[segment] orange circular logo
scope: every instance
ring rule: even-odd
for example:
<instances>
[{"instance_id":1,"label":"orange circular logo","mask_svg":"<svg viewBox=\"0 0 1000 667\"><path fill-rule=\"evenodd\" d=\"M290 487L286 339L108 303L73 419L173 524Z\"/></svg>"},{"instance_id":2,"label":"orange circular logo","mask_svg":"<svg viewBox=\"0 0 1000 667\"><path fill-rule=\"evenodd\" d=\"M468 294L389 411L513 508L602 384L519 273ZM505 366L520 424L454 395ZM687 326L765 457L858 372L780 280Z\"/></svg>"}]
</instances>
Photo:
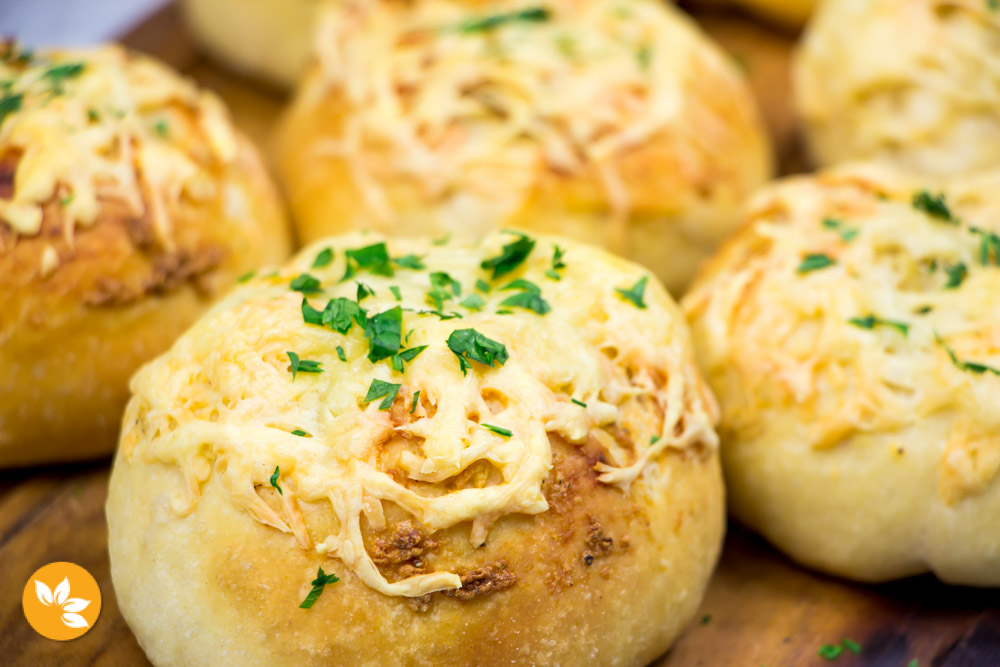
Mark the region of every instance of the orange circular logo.
<instances>
[{"instance_id":1,"label":"orange circular logo","mask_svg":"<svg viewBox=\"0 0 1000 667\"><path fill-rule=\"evenodd\" d=\"M97 620L101 609L101 592L96 580L87 570L71 562L55 562L44 566L35 571L26 583L22 598L23 611L28 622L36 632L49 639L63 641L75 639L87 633Z\"/></svg>"}]
</instances>

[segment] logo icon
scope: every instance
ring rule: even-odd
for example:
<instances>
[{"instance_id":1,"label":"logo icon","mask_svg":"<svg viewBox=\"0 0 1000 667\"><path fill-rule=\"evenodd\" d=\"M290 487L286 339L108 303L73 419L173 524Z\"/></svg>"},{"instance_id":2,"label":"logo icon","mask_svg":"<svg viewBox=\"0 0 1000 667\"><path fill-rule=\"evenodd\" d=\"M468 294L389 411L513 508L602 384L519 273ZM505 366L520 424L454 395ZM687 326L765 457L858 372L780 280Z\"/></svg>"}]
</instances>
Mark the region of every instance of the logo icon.
<instances>
[{"instance_id":1,"label":"logo icon","mask_svg":"<svg viewBox=\"0 0 1000 667\"><path fill-rule=\"evenodd\" d=\"M101 595L99 586L93 576L84 568L69 562L54 562L37 569L26 583L22 597L22 604L25 616L32 628L41 635L51 640L64 641L80 637L91 629L99 616L101 607Z\"/></svg>"}]
</instances>

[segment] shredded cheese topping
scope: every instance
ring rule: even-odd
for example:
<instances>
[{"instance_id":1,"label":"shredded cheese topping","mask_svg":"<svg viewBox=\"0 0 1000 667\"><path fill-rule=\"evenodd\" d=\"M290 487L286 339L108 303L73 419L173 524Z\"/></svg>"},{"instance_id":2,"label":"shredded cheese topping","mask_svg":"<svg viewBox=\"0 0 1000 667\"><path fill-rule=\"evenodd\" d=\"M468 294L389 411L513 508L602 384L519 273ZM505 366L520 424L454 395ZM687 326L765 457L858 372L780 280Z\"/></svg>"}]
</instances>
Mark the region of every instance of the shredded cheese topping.
<instances>
[{"instance_id":1,"label":"shredded cheese topping","mask_svg":"<svg viewBox=\"0 0 1000 667\"><path fill-rule=\"evenodd\" d=\"M934 215L923 194L937 200L940 191L871 167L851 167L813 177L791 179L763 193L750 209L751 226L729 246L699 285L685 299L685 308L698 340L702 365L723 406L723 421L737 433L750 432L762 421L789 415L801 428L793 435L820 449L845 445L855 433L890 433L942 413L951 414L956 426L948 443L942 443L940 493L949 503L983 490L1000 470L1000 416L996 403L1000 382L1000 238L989 236L1000 231L1000 171L946 186L942 199L952 218ZM818 255L829 259L811 266L806 258Z\"/></svg>"},{"instance_id":2,"label":"shredded cheese topping","mask_svg":"<svg viewBox=\"0 0 1000 667\"><path fill-rule=\"evenodd\" d=\"M315 152L344 158L372 213L383 221L392 220L394 211L383 184L405 179L417 183L425 199L434 202L444 228L460 230L475 218L476 229L493 231L523 206L544 172L593 178L604 186L605 203L620 227L632 209L635 187L624 179L619 161L625 154L669 132L674 143L671 166L693 179L715 155L704 157L720 133L726 137L726 124L692 91L694 78L710 72L739 92L744 91L732 64L698 32L697 28L671 6L654 0L548 1L534 4L519 0L500 0L477 7L447 0L396 3L373 0L352 0L331 6L316 36L321 75L306 85L304 96L317 102L334 90L346 112L339 138L315 143Z\"/></svg>"},{"instance_id":3,"label":"shredded cheese topping","mask_svg":"<svg viewBox=\"0 0 1000 667\"><path fill-rule=\"evenodd\" d=\"M142 369L134 379L121 448L135 462L178 464L187 482L174 501L180 514L195 510L202 485L213 475L224 478L236 504L258 521L294 535L300 545L341 559L366 585L389 596L417 596L462 585L456 573L441 571L389 582L375 566L362 540L362 516L376 531L385 528L383 502L394 503L433 531L471 521L470 541L482 545L494 520L511 513L538 514L549 509L541 488L553 463L549 434L557 434L571 443L598 442L608 462L597 465L600 481L626 490L665 450L716 446L714 402L695 371L686 326L677 308L655 280L648 285L643 310L622 298L614 289L634 284L644 271L587 246L543 236L523 265L494 281L479 264L515 237L497 233L474 247L399 240L388 244L393 257L414 253L422 258L423 270L396 267L391 277L362 270L345 282L345 251L381 241L365 234L334 238L307 248L282 271L253 279L217 306L181 338L167 354ZM369 342L357 324L344 335L328 327L304 323L301 294L288 287L304 271L321 281L323 292L307 297L318 310L333 297L356 298L359 281L376 293L359 302L371 316L401 305L404 348L428 346L398 372L388 360L369 362ZM446 342L454 331L471 328L504 345L510 358L492 368L473 360L466 375ZM461 318L444 319L429 311L430 272L446 272L468 297L478 279L493 283L479 310L459 305L459 297L446 301L443 314L460 313ZM499 305L514 292L500 289L515 278L533 281L551 308L546 314ZM310 536L297 503L327 500L340 528L330 535ZM499 473L499 483L450 491L442 485L478 461L486 461ZM380 409L380 400L363 403L374 379L402 385L390 409ZM260 496L280 466L281 507L277 511ZM290 373L288 351L321 364L321 372ZM566 248L561 280L546 278L555 242ZM334 261L323 268L310 268L324 247L333 248Z\"/></svg>"},{"instance_id":4,"label":"shredded cheese topping","mask_svg":"<svg viewBox=\"0 0 1000 667\"><path fill-rule=\"evenodd\" d=\"M113 198L124 202L135 217L149 216L159 241L170 248L170 208L183 197L201 201L216 195L216 186L207 169L234 160L238 146L226 111L219 100L153 59L132 54L117 46L32 54L19 51L9 42L0 61L1 103L7 112L0 118L0 157L16 159L12 196L0 199L0 220L21 236L34 236L40 232L47 202L58 200L67 239L71 241L76 226L91 226L99 220L102 200Z\"/></svg>"}]
</instances>

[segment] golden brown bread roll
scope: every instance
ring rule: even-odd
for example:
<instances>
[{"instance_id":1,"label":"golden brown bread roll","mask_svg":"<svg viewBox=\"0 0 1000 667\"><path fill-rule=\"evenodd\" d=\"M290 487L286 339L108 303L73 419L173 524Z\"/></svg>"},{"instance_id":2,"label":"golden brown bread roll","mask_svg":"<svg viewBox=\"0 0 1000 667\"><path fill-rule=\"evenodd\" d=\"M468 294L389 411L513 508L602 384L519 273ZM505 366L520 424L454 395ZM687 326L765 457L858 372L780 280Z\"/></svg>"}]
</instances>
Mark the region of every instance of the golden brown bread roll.
<instances>
[{"instance_id":1,"label":"golden brown bread roll","mask_svg":"<svg viewBox=\"0 0 1000 667\"><path fill-rule=\"evenodd\" d=\"M739 7L781 26L788 28L801 28L808 20L818 0L692 0L691 4L695 6L713 6L722 5Z\"/></svg>"},{"instance_id":2,"label":"golden brown bread roll","mask_svg":"<svg viewBox=\"0 0 1000 667\"><path fill-rule=\"evenodd\" d=\"M822 166L853 160L880 160L919 174L946 177L1000 166L1000 9L990 0L832 0L822 3L806 33L794 63L796 105L805 124L812 156Z\"/></svg>"},{"instance_id":3,"label":"golden brown bread roll","mask_svg":"<svg viewBox=\"0 0 1000 667\"><path fill-rule=\"evenodd\" d=\"M0 79L7 81L0 104L0 335L0 466L80 459L108 453L114 448L130 375L142 363L163 351L202 311L215 293L232 285L236 276L263 262L282 259L289 249L288 234L277 196L253 147L234 131L221 102L150 58L130 54L116 46L30 55L10 43L0 45Z\"/></svg>"},{"instance_id":4,"label":"golden brown bread roll","mask_svg":"<svg viewBox=\"0 0 1000 667\"><path fill-rule=\"evenodd\" d=\"M428 0L410 4L352 0L330 7L319 30L318 64L308 72L284 121L277 148L280 170L299 232L304 240L360 228L403 236L452 234L471 239L510 226L564 235L607 247L652 269L674 294L682 290L702 260L732 228L745 198L771 174L769 148L751 93L732 61L677 9L656 0L639 0L624 6L616 0L562 0L535 7L511 0L473 3L453 0Z\"/></svg>"},{"instance_id":5,"label":"golden brown bread roll","mask_svg":"<svg viewBox=\"0 0 1000 667\"><path fill-rule=\"evenodd\" d=\"M785 181L761 194L750 208L748 226L715 257L685 299L701 367L722 405L722 454L732 513L800 562L831 573L865 581L882 581L930 571L947 582L1000 587L1000 218L1000 171L946 184L915 180L879 168L855 166Z\"/></svg>"},{"instance_id":6,"label":"golden brown bread roll","mask_svg":"<svg viewBox=\"0 0 1000 667\"><path fill-rule=\"evenodd\" d=\"M223 301L135 377L108 501L111 571L122 612L154 664L327 665L645 664L666 649L695 613L719 550L725 513L714 435L715 405L695 370L684 319L661 285L642 268L588 246L552 237L494 234L476 246L353 235L326 239L305 250L277 274L256 278Z\"/></svg>"}]
</instances>

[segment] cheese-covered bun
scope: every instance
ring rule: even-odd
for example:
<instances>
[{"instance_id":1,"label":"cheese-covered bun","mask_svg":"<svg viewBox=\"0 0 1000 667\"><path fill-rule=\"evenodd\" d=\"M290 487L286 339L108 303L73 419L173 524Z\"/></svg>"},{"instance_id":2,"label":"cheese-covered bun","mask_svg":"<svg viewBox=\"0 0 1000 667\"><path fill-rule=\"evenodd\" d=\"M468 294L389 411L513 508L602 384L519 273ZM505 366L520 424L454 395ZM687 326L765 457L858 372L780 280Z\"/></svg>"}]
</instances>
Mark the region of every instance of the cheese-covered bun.
<instances>
[{"instance_id":1,"label":"cheese-covered bun","mask_svg":"<svg viewBox=\"0 0 1000 667\"><path fill-rule=\"evenodd\" d=\"M188 25L199 43L214 57L241 73L261 79L282 88L292 88L305 68L312 53L313 37L322 0L183 0L181 4Z\"/></svg>"},{"instance_id":2,"label":"cheese-covered bun","mask_svg":"<svg viewBox=\"0 0 1000 667\"><path fill-rule=\"evenodd\" d=\"M324 240L309 247L280 272L256 278L229 296L134 378L108 501L111 572L122 612L154 664L315 665L643 665L664 651L695 613L720 548L724 514L713 399L696 372L685 319L661 285L643 268L577 242L511 233L487 235L479 245L396 240L358 233Z\"/></svg>"},{"instance_id":3,"label":"cheese-covered bun","mask_svg":"<svg viewBox=\"0 0 1000 667\"><path fill-rule=\"evenodd\" d=\"M0 466L78 459L109 453L114 447L128 391L127 380L139 365L162 352L199 315L219 289L228 289L246 269L287 256L288 233L276 194L253 147L234 130L220 101L157 62L110 45L90 50L27 53L8 42L0 47L0 243Z\"/></svg>"},{"instance_id":4,"label":"cheese-covered bun","mask_svg":"<svg viewBox=\"0 0 1000 667\"><path fill-rule=\"evenodd\" d=\"M923 176L947 176L1000 165L1000 10L989 0L828 0L822 4L810 24L794 64L797 103L814 160L823 165L858 159L886 161Z\"/></svg>"},{"instance_id":5,"label":"cheese-covered bun","mask_svg":"<svg viewBox=\"0 0 1000 667\"><path fill-rule=\"evenodd\" d=\"M561 234L603 246L649 267L676 293L686 285L701 261L732 228L746 197L770 175L769 148L749 89L732 61L675 8L658 0L559 0L533 7L517 0L386 2L382 0L343 0L326 12L317 41L319 63L305 76L278 140L278 163L299 232L305 240L359 228L400 236L452 234L470 239L510 226Z\"/></svg>"},{"instance_id":6,"label":"cheese-covered bun","mask_svg":"<svg viewBox=\"0 0 1000 667\"><path fill-rule=\"evenodd\" d=\"M701 366L722 407L722 454L732 512L802 564L862 581L882 581L930 571L946 582L1000 587L1000 230L1000 171L944 186L912 180L872 166L851 166L813 176L790 179L762 193L750 207L748 226L711 261L684 301Z\"/></svg>"},{"instance_id":7,"label":"cheese-covered bun","mask_svg":"<svg viewBox=\"0 0 1000 667\"><path fill-rule=\"evenodd\" d=\"M788 28L801 28L809 18L818 0L692 0L691 4L695 6L711 6L722 5L738 7L778 25Z\"/></svg>"}]
</instances>

